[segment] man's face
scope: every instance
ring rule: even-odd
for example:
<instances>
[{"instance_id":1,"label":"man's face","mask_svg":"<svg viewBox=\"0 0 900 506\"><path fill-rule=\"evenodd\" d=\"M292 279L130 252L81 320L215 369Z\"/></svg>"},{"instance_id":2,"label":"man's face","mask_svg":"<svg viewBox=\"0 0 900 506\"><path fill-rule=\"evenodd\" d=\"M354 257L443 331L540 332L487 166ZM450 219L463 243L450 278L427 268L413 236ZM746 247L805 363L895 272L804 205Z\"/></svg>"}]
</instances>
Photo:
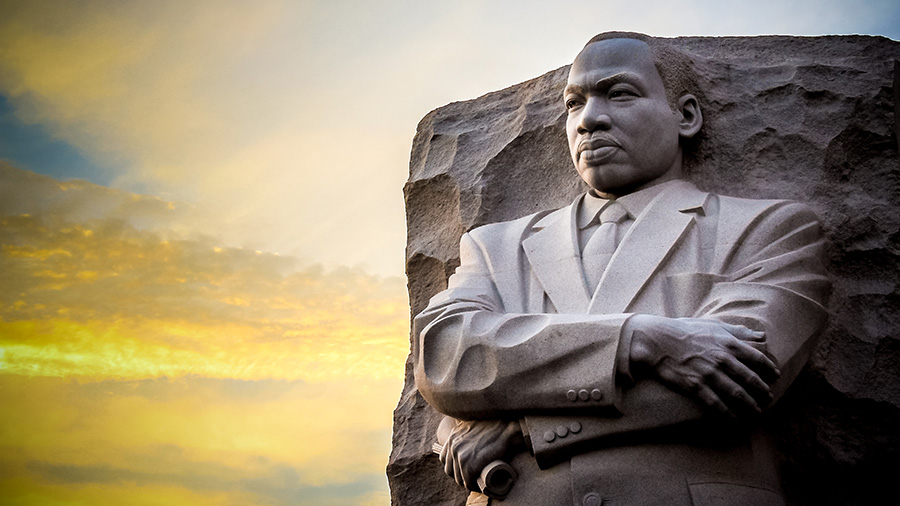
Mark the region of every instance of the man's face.
<instances>
[{"instance_id":1,"label":"man's face","mask_svg":"<svg viewBox=\"0 0 900 506\"><path fill-rule=\"evenodd\" d=\"M621 196L655 183L679 177L681 173L681 151L679 143L679 119L668 103L663 82L654 65L649 47L642 41L631 39L610 39L589 44L576 58L571 68L564 97L568 113L567 134L571 154L577 170L584 181L598 193Z\"/></svg>"}]
</instances>

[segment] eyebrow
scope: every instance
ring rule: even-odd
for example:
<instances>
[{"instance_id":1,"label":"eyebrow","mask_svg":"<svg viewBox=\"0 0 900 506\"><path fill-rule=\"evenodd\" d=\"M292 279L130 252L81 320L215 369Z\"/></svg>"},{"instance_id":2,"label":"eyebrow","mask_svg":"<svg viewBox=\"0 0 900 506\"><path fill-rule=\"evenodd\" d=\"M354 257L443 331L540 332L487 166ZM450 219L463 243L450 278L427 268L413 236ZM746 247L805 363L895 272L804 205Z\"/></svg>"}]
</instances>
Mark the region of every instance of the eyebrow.
<instances>
[{"instance_id":1,"label":"eyebrow","mask_svg":"<svg viewBox=\"0 0 900 506\"><path fill-rule=\"evenodd\" d=\"M628 72L621 72L600 79L591 85L594 87L602 89L610 87L620 82L636 80L637 76L635 74ZM564 94L572 92L583 92L583 86L576 84L568 84L564 90Z\"/></svg>"}]
</instances>

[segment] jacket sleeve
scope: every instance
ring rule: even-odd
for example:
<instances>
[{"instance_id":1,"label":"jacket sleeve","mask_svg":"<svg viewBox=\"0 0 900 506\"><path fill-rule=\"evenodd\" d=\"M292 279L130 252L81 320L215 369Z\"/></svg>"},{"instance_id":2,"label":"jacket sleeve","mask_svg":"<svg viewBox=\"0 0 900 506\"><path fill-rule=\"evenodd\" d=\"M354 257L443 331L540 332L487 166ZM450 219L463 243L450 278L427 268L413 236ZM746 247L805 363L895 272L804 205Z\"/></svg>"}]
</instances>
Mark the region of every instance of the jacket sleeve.
<instances>
[{"instance_id":1,"label":"jacket sleeve","mask_svg":"<svg viewBox=\"0 0 900 506\"><path fill-rule=\"evenodd\" d=\"M459 419L520 418L527 413L597 413L616 410L615 361L621 328L628 315L595 315L507 313L490 271L485 253L471 233L462 236L460 248L461 265L450 279L448 289L432 297L428 307L414 319L414 348L416 385L425 399L438 411Z\"/></svg>"},{"instance_id":2,"label":"jacket sleeve","mask_svg":"<svg viewBox=\"0 0 900 506\"><path fill-rule=\"evenodd\" d=\"M825 306L830 290L830 282L823 266L824 244L819 224L814 214L805 206L797 203L779 202L765 209L740 233L717 247L723 250L721 263L717 273L686 273L668 277L671 298L690 297L693 301L675 300L676 305L697 308L688 313L697 318L715 319L765 332L767 349L783 373L771 389L777 401L804 366L817 336L828 320ZM545 467L586 449L613 443L618 438L643 431L700 420L713 415L701 409L697 403L651 380L643 380L623 390L619 406L622 416L527 416L525 421L539 466ZM561 427L576 427L578 431L562 431L563 437L556 429Z\"/></svg>"}]
</instances>

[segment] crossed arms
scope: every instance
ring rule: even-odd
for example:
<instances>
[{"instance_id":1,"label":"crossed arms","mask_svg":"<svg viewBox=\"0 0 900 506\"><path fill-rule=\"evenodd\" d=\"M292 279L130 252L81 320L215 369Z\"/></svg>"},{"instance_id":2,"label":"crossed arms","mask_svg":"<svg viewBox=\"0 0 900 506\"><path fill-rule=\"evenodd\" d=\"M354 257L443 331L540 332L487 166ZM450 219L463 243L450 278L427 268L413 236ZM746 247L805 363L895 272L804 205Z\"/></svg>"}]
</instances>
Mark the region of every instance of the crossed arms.
<instances>
[{"instance_id":1,"label":"crossed arms","mask_svg":"<svg viewBox=\"0 0 900 506\"><path fill-rule=\"evenodd\" d=\"M688 318L671 318L648 312L605 315L508 312L504 303L512 296L496 285L477 234L466 234L461 241L461 264L447 290L433 298L428 308L415 319L416 382L422 394L435 409L464 422L451 437L442 459L450 475L471 489L471 475L483 459L498 458L529 445L542 468L618 436L723 415L749 419L781 395L805 363L812 340L826 320L823 305L830 287L821 263L823 242L816 218L805 206L781 202L772 204L750 220L738 243L724 247L726 260L716 273L695 273L711 280L702 294L690 294L700 301ZM497 433L518 433L520 425L531 439L509 437L510 445L492 444L487 452L476 440L502 440ZM578 431L563 440L540 437L561 423L572 428L577 421ZM453 452L455 443L463 453ZM495 420L490 425L477 420Z\"/></svg>"}]
</instances>

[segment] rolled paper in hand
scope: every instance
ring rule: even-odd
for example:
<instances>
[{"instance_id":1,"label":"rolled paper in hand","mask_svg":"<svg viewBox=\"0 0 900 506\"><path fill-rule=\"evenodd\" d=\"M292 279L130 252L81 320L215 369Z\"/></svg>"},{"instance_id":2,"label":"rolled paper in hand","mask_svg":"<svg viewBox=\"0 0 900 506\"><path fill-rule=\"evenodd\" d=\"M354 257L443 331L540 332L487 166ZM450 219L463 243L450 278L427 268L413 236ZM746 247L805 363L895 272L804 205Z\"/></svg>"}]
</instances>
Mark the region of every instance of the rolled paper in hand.
<instances>
[{"instance_id":1,"label":"rolled paper in hand","mask_svg":"<svg viewBox=\"0 0 900 506\"><path fill-rule=\"evenodd\" d=\"M508 494L512 488L517 477L516 471L508 464L500 460L495 460L486 465L482 470L477 480L477 483L482 493L492 498L500 500L504 499ZM435 454L440 454L444 446L438 443L434 443L432 449Z\"/></svg>"},{"instance_id":2,"label":"rolled paper in hand","mask_svg":"<svg viewBox=\"0 0 900 506\"><path fill-rule=\"evenodd\" d=\"M484 467L477 481L479 487L485 495L500 500L506 497L513 486L517 477L516 471L508 464L500 460L495 460Z\"/></svg>"}]
</instances>

